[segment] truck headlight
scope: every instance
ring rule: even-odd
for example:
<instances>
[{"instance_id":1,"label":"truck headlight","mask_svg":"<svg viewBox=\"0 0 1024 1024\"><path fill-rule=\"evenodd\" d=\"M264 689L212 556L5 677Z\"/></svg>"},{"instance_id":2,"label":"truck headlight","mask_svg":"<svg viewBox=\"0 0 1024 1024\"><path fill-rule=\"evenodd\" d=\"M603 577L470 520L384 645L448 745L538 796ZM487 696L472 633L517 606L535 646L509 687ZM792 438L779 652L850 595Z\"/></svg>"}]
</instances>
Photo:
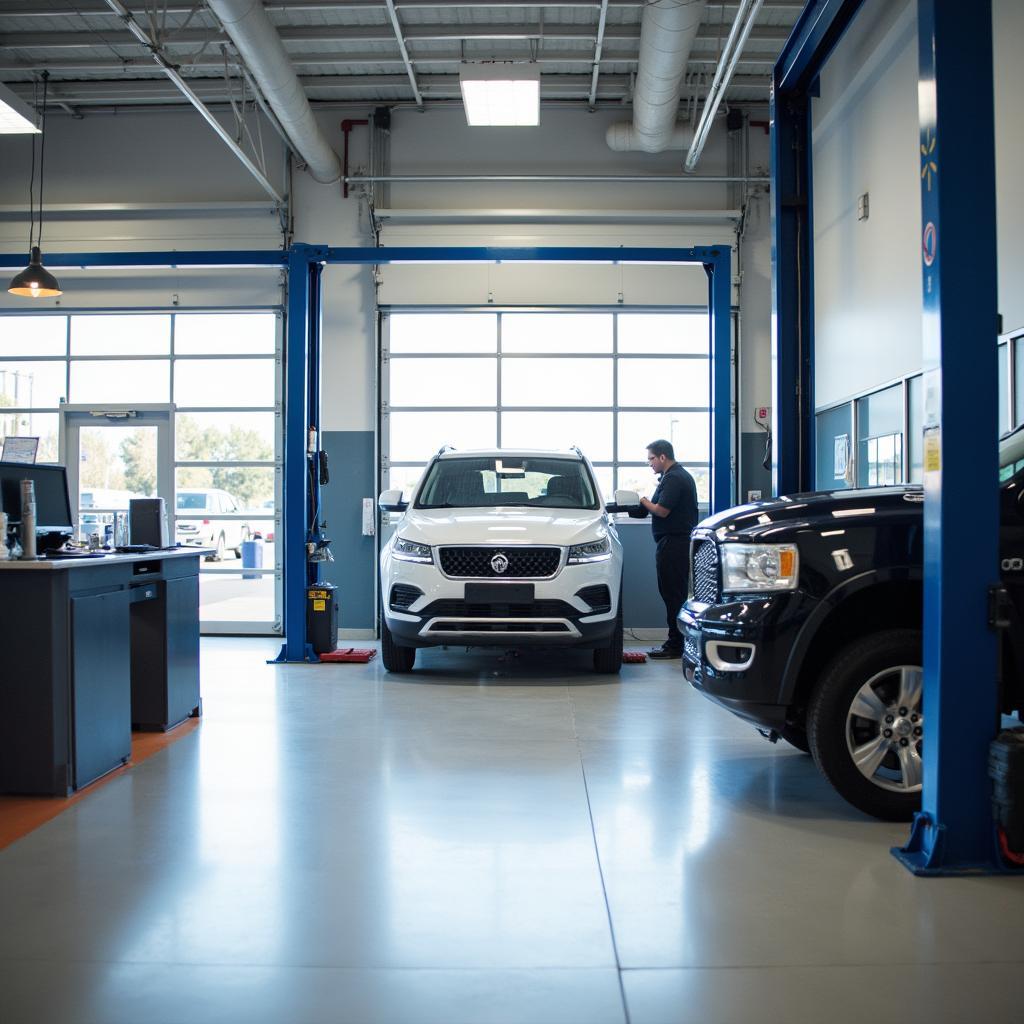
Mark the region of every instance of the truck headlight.
<instances>
[{"instance_id":1,"label":"truck headlight","mask_svg":"<svg viewBox=\"0 0 1024 1024\"><path fill-rule=\"evenodd\" d=\"M611 548L609 538L605 536L599 540L588 543L570 546L568 554L568 564L579 564L603 561L611 558Z\"/></svg>"},{"instance_id":2,"label":"truck headlight","mask_svg":"<svg viewBox=\"0 0 1024 1024\"><path fill-rule=\"evenodd\" d=\"M799 561L797 546L789 544L725 544L720 547L722 554L723 592L755 592L795 590L797 586Z\"/></svg>"},{"instance_id":3,"label":"truck headlight","mask_svg":"<svg viewBox=\"0 0 1024 1024\"><path fill-rule=\"evenodd\" d=\"M432 552L429 546L410 541L399 537L395 541L392 553L394 558L404 561L433 564Z\"/></svg>"}]
</instances>

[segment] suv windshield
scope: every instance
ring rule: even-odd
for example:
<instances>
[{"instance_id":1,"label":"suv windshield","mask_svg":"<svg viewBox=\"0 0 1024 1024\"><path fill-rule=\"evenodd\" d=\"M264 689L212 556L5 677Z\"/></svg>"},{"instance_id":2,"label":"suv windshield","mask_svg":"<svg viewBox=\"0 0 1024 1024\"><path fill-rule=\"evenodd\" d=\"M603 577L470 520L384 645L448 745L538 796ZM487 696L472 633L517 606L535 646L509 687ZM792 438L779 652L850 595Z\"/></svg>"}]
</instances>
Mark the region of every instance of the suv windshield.
<instances>
[{"instance_id":1,"label":"suv windshield","mask_svg":"<svg viewBox=\"0 0 1024 1024\"><path fill-rule=\"evenodd\" d=\"M429 468L415 504L419 509L501 506L547 507L581 509L598 509L596 490L585 464L578 459L500 455L495 456L437 459Z\"/></svg>"}]
</instances>

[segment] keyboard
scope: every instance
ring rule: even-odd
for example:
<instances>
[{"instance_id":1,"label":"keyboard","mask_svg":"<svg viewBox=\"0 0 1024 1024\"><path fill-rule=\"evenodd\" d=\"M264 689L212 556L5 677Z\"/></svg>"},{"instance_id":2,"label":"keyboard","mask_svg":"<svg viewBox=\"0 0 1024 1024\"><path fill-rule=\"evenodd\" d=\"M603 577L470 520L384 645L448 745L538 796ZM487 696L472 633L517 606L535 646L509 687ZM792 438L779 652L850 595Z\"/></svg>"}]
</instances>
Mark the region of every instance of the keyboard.
<instances>
[{"instance_id":1,"label":"keyboard","mask_svg":"<svg viewBox=\"0 0 1024 1024\"><path fill-rule=\"evenodd\" d=\"M47 559L72 559L95 558L105 557L106 552L98 551L90 551L64 550L59 549L43 551L43 557Z\"/></svg>"},{"instance_id":2,"label":"keyboard","mask_svg":"<svg viewBox=\"0 0 1024 1024\"><path fill-rule=\"evenodd\" d=\"M116 550L119 553L146 553L154 551L163 550L155 546L146 544L130 544L117 547Z\"/></svg>"}]
</instances>

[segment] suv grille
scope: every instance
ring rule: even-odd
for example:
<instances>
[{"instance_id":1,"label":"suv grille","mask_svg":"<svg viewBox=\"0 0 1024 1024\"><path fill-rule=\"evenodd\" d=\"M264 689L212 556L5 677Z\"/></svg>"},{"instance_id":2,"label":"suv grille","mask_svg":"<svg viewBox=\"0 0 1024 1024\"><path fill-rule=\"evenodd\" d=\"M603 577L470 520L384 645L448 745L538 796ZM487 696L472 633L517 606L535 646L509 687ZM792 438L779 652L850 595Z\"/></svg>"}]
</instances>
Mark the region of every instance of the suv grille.
<instances>
[{"instance_id":1,"label":"suv grille","mask_svg":"<svg viewBox=\"0 0 1024 1024\"><path fill-rule=\"evenodd\" d=\"M441 569L448 577L469 578L545 578L554 576L558 569L561 558L561 548L442 547L439 550ZM504 556L508 564L504 572L497 572L492 566L492 561L499 554Z\"/></svg>"},{"instance_id":2,"label":"suv grille","mask_svg":"<svg viewBox=\"0 0 1024 1024\"><path fill-rule=\"evenodd\" d=\"M719 569L717 545L713 540L695 539L692 545L692 596L697 601L709 604L717 603L719 596Z\"/></svg>"}]
</instances>

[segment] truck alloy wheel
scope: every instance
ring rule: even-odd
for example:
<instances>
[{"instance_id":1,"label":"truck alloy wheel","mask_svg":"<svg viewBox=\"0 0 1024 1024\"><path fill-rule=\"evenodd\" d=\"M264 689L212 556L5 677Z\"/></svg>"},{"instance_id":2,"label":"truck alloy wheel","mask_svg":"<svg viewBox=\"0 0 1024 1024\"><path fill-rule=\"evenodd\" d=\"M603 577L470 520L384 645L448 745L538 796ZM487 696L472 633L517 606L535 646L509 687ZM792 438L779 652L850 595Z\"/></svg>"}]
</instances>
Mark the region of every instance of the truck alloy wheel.
<instances>
[{"instance_id":1,"label":"truck alloy wheel","mask_svg":"<svg viewBox=\"0 0 1024 1024\"><path fill-rule=\"evenodd\" d=\"M914 630L889 630L862 637L845 647L825 669L812 696L808 714L808 737L812 755L825 777L844 798L864 812L886 820L909 820L919 807L923 772L922 753L924 726L922 703L921 634Z\"/></svg>"}]
</instances>

